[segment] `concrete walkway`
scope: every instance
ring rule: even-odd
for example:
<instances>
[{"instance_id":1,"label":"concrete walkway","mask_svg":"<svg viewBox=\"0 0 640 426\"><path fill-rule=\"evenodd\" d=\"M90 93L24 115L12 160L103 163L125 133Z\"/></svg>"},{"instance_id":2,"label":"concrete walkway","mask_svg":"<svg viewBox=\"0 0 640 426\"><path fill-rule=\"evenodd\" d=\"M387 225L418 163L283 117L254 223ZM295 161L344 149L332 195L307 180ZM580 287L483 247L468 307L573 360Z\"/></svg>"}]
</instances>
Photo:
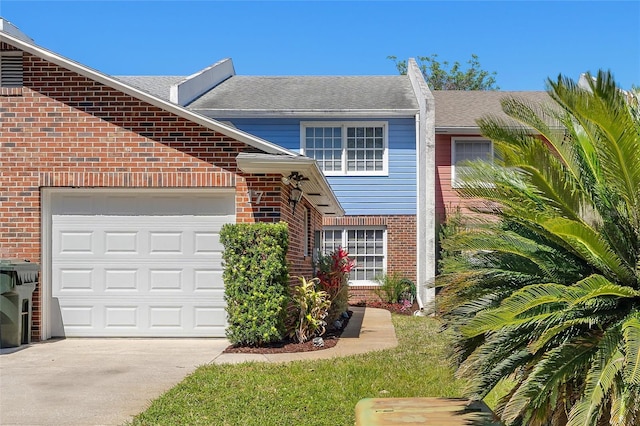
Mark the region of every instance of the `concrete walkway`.
<instances>
[{"instance_id":1,"label":"concrete walkway","mask_svg":"<svg viewBox=\"0 0 640 426\"><path fill-rule=\"evenodd\" d=\"M50 341L0 350L0 425L120 425L146 409L151 401L178 383L199 366L212 363L219 364L252 361L279 362L340 357L393 347L398 345L389 311L377 309L352 308L354 315L335 348L305 353L269 355L222 354L229 343L226 339L136 339L72 338Z\"/></svg>"}]
</instances>

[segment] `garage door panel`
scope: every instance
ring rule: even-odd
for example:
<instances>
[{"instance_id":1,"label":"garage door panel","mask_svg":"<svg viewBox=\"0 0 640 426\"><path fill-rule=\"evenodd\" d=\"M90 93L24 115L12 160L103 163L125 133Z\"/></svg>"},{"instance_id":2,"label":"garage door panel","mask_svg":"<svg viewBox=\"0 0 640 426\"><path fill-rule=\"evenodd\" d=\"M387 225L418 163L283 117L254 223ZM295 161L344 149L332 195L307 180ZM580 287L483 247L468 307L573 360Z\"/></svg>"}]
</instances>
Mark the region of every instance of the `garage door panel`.
<instances>
[{"instance_id":1,"label":"garage door panel","mask_svg":"<svg viewBox=\"0 0 640 426\"><path fill-rule=\"evenodd\" d=\"M79 231L63 231L59 233L59 245L58 249L60 253L71 254L87 254L89 255L94 254L93 243L93 239L94 231L85 231L81 230Z\"/></svg>"},{"instance_id":2,"label":"garage door panel","mask_svg":"<svg viewBox=\"0 0 640 426\"><path fill-rule=\"evenodd\" d=\"M221 245L219 231L223 224L235 222L233 194L154 196L140 195L102 195L52 197L52 296L58 298L65 334L73 336L225 336L226 321Z\"/></svg>"},{"instance_id":3,"label":"garage door panel","mask_svg":"<svg viewBox=\"0 0 640 426\"><path fill-rule=\"evenodd\" d=\"M97 308L96 306L84 304L79 306L61 306L61 313L65 327L69 327L73 329L78 329L86 331L94 329L95 323L94 319L95 317L94 313Z\"/></svg>"},{"instance_id":4,"label":"garage door panel","mask_svg":"<svg viewBox=\"0 0 640 426\"><path fill-rule=\"evenodd\" d=\"M105 329L114 328L121 328L123 327L133 329L137 328L139 325L139 306L119 306L115 305L113 306L104 306Z\"/></svg>"},{"instance_id":5,"label":"garage door panel","mask_svg":"<svg viewBox=\"0 0 640 426\"><path fill-rule=\"evenodd\" d=\"M195 305L187 303L172 303L168 301L161 303L138 302L137 304L125 304L114 302L95 301L92 305L86 304L66 306L62 309L62 316L67 336L85 337L112 336L140 336L140 329L153 330L153 334L149 334L157 337L224 336L225 329L226 314L223 303L202 305Z\"/></svg>"},{"instance_id":6,"label":"garage door panel","mask_svg":"<svg viewBox=\"0 0 640 426\"><path fill-rule=\"evenodd\" d=\"M92 268L60 268L58 276L59 288L58 286L59 293L70 292L76 293L80 291L83 292L93 292L95 289L94 284L94 272Z\"/></svg>"},{"instance_id":7,"label":"garage door panel","mask_svg":"<svg viewBox=\"0 0 640 426\"><path fill-rule=\"evenodd\" d=\"M132 255L139 254L138 242L139 236L137 231L104 231L103 239L104 243L104 254L119 254Z\"/></svg>"},{"instance_id":8,"label":"garage door panel","mask_svg":"<svg viewBox=\"0 0 640 426\"><path fill-rule=\"evenodd\" d=\"M104 268L104 292L124 292L131 293L139 290L139 269L115 268Z\"/></svg>"},{"instance_id":9,"label":"garage door panel","mask_svg":"<svg viewBox=\"0 0 640 426\"><path fill-rule=\"evenodd\" d=\"M201 254L205 255L210 254L214 254L222 252L223 248L222 244L220 242L220 237L218 233L210 232L193 232L194 239L193 244L194 242L193 253L196 254Z\"/></svg>"}]
</instances>

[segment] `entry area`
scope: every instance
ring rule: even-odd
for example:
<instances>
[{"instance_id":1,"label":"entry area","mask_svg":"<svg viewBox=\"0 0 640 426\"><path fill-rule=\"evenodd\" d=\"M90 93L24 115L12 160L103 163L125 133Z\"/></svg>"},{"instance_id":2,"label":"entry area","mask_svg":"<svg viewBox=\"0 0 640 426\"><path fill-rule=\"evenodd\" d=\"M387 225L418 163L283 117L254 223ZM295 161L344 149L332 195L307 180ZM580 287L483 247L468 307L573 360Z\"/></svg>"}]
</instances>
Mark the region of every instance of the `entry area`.
<instances>
[{"instance_id":1,"label":"entry area","mask_svg":"<svg viewBox=\"0 0 640 426\"><path fill-rule=\"evenodd\" d=\"M83 337L224 337L226 322L221 254L223 249L219 241L219 231L223 224L235 222L234 192L170 190L123 190L78 189L52 192L50 197L51 303L52 336Z\"/></svg>"}]
</instances>

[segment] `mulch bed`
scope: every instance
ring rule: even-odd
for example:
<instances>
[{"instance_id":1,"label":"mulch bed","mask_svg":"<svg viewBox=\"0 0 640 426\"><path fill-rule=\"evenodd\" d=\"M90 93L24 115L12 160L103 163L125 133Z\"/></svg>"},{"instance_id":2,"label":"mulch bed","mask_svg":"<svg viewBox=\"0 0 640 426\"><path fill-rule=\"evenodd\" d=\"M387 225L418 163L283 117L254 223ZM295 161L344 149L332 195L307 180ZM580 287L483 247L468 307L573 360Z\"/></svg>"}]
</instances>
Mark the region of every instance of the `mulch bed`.
<instances>
[{"instance_id":1,"label":"mulch bed","mask_svg":"<svg viewBox=\"0 0 640 426\"><path fill-rule=\"evenodd\" d=\"M353 312L349 311L349 318L345 320L342 329L328 328L323 336L324 346L318 347L314 345L312 339L304 343L299 343L290 339L262 346L239 346L231 345L222 352L227 353L270 354L305 352L324 350L331 348L336 345ZM394 304L382 302L367 302L366 304L361 302L353 306L364 306L389 310L390 312L405 315L411 315L418 309L417 302L410 309L406 309L400 304Z\"/></svg>"},{"instance_id":2,"label":"mulch bed","mask_svg":"<svg viewBox=\"0 0 640 426\"><path fill-rule=\"evenodd\" d=\"M222 353L238 353L261 354L270 354L287 353L306 352L322 350L331 348L336 345L341 334L346 327L353 312L349 311L349 318L343 320L343 329L327 328L325 334L321 336L324 342L324 346L314 346L312 339L302 344L290 339L261 346L238 346L232 345L226 348Z\"/></svg>"}]
</instances>

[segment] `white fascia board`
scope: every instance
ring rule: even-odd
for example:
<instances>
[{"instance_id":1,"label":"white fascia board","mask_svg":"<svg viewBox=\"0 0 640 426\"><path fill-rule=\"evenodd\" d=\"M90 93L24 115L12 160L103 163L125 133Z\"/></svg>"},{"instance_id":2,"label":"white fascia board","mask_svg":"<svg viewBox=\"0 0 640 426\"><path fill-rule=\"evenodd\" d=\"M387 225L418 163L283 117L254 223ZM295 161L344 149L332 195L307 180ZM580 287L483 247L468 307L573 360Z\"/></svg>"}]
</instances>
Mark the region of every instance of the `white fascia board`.
<instances>
[{"instance_id":1,"label":"white fascia board","mask_svg":"<svg viewBox=\"0 0 640 426\"><path fill-rule=\"evenodd\" d=\"M435 133L438 134L480 134L480 127L436 127Z\"/></svg>"},{"instance_id":2,"label":"white fascia board","mask_svg":"<svg viewBox=\"0 0 640 426\"><path fill-rule=\"evenodd\" d=\"M352 109L330 110L250 110L228 109L213 109L195 108L190 110L201 114L210 117L239 118L270 118L289 117L312 118L342 118L346 117L361 118L376 118L403 117L413 117L418 113L418 109L399 109L377 110L360 110Z\"/></svg>"},{"instance_id":3,"label":"white fascia board","mask_svg":"<svg viewBox=\"0 0 640 426\"><path fill-rule=\"evenodd\" d=\"M183 107L161 99L124 83L112 77L36 45L19 39L5 33L0 33L0 42L5 42L17 48L77 73L143 101L193 122L266 152L272 154L301 155L293 151L288 150L280 146L237 129L223 124L212 119L188 110Z\"/></svg>"},{"instance_id":4,"label":"white fascia board","mask_svg":"<svg viewBox=\"0 0 640 426\"><path fill-rule=\"evenodd\" d=\"M272 155L249 153L240 153L236 158L237 165L242 172L253 174L279 174L283 176L287 176L295 171L300 173L310 179L302 183L304 197L320 211L324 215L330 215L334 217L344 216L345 212L315 160L308 157L300 156L294 157L290 156ZM324 207L318 204L329 205Z\"/></svg>"},{"instance_id":5,"label":"white fascia board","mask_svg":"<svg viewBox=\"0 0 640 426\"><path fill-rule=\"evenodd\" d=\"M481 135L481 129L478 127L436 127L435 134L444 134L467 135ZM561 126L549 126L549 129L561 131L565 128ZM540 133L534 129L530 129L532 135L539 135ZM521 127L514 127L515 129L519 129Z\"/></svg>"}]
</instances>

